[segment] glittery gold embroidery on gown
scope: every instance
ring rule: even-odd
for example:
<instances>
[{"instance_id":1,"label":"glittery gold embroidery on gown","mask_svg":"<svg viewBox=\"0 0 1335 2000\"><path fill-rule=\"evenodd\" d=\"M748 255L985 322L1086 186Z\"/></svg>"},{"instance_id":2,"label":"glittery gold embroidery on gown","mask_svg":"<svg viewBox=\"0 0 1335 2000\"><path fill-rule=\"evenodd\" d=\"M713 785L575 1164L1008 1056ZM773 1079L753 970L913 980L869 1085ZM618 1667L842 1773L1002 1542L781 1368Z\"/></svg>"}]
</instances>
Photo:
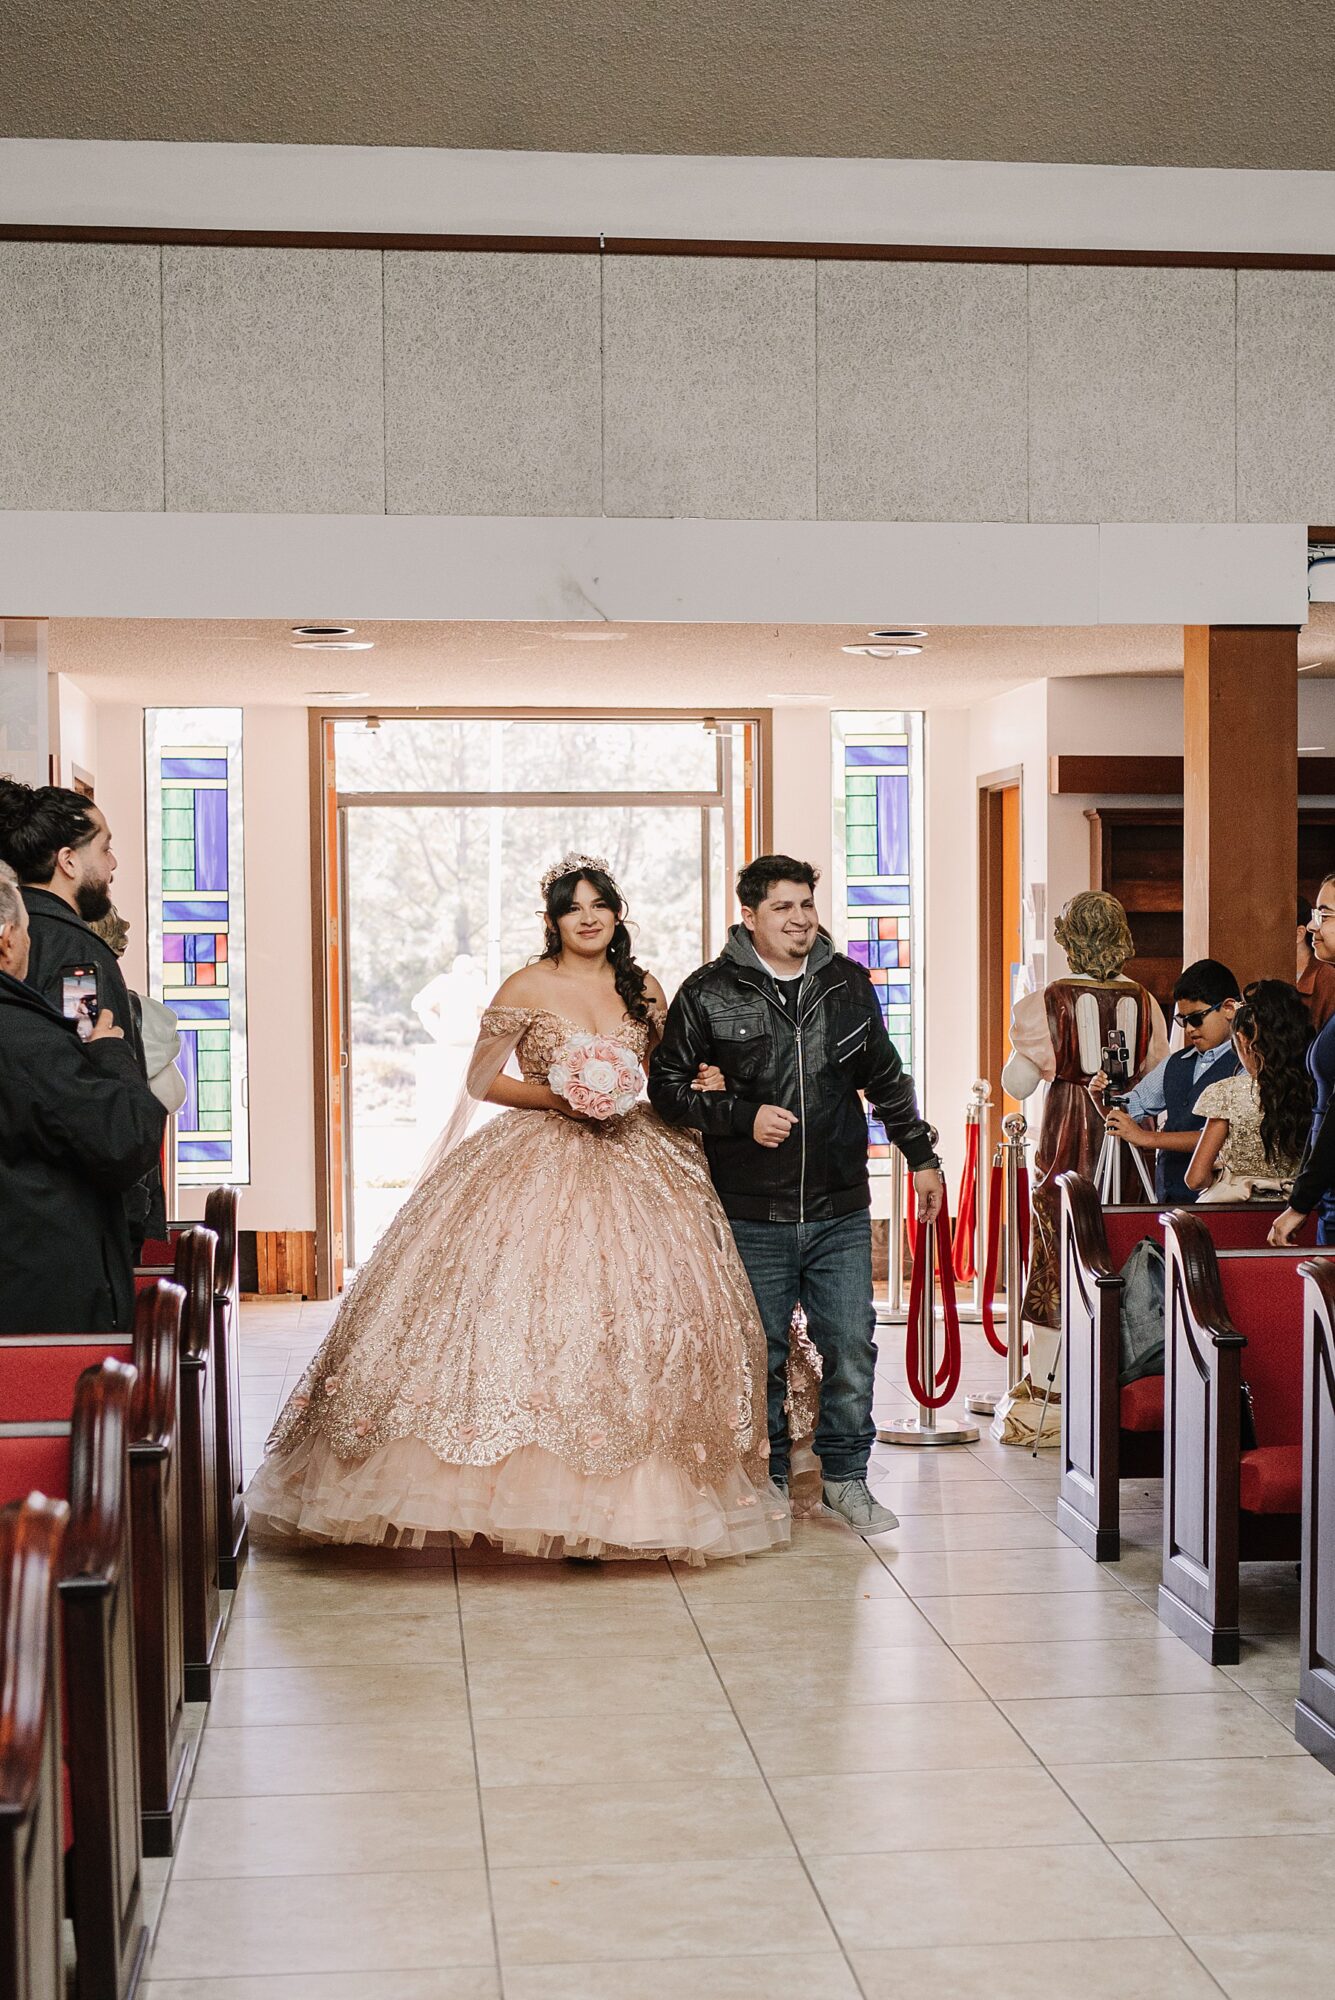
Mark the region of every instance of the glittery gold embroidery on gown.
<instances>
[{"instance_id":1,"label":"glittery gold embroidery on gown","mask_svg":"<svg viewBox=\"0 0 1335 2000\"><path fill-rule=\"evenodd\" d=\"M667 1127L646 1103L602 1126L532 1110L505 1110L432 1164L353 1283L327 1338L278 1418L247 1497L253 1515L272 1526L334 1541L405 1542L482 1537L518 1554L671 1555L694 1562L757 1552L789 1541L789 1507L767 1476L765 1339L748 1282L696 1135ZM479 1042L506 1035L527 1080L544 1080L571 1025L549 1012L489 1009ZM629 1021L619 1033L643 1058L649 1029Z\"/></svg>"}]
</instances>

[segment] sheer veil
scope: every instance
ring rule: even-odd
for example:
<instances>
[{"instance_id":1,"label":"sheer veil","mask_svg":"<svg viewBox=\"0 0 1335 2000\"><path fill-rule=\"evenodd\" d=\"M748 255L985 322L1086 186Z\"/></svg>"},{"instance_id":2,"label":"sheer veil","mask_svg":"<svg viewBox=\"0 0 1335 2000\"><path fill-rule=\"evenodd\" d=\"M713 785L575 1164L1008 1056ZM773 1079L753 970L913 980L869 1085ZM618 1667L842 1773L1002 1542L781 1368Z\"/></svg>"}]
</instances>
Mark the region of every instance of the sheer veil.
<instances>
[{"instance_id":1,"label":"sheer veil","mask_svg":"<svg viewBox=\"0 0 1335 2000\"><path fill-rule=\"evenodd\" d=\"M487 1098L488 1091L512 1058L533 1015L529 1009L490 1006L484 1013L463 1084L447 1121L429 1147L414 1184L414 1191L435 1172L443 1160L467 1137Z\"/></svg>"}]
</instances>

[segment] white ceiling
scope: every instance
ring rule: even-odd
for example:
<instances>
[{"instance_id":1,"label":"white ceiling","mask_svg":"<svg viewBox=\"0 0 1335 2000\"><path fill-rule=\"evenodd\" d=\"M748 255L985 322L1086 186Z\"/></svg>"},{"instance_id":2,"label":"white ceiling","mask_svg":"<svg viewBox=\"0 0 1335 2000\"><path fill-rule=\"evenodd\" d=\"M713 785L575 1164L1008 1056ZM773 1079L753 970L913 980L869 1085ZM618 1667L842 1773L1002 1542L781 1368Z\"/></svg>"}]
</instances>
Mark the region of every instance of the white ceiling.
<instances>
[{"instance_id":1,"label":"white ceiling","mask_svg":"<svg viewBox=\"0 0 1335 2000\"><path fill-rule=\"evenodd\" d=\"M614 705L619 707L767 705L807 694L823 704L871 707L959 707L1041 677L1180 673L1182 637L1178 626L1112 626L1067 628L943 627L930 631L920 656L882 661L848 657L839 648L868 639L862 627L806 626L381 622L359 626L356 637L375 641L372 651L346 654L296 650L288 625L265 621L54 619L49 628L49 666L72 677L97 702L316 704L324 690L362 691L382 706ZM1335 605L1316 605L1299 641L1300 664L1335 659Z\"/></svg>"}]
</instances>

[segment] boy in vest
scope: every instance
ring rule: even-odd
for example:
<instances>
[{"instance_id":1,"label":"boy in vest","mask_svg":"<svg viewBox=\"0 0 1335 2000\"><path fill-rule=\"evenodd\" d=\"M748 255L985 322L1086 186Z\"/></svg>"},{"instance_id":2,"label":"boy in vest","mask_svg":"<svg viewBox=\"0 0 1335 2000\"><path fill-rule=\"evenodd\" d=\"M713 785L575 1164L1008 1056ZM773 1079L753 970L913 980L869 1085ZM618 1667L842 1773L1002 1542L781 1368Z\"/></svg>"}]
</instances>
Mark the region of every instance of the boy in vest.
<instances>
[{"instance_id":1,"label":"boy in vest","mask_svg":"<svg viewBox=\"0 0 1335 2000\"><path fill-rule=\"evenodd\" d=\"M1186 1186L1185 1173L1205 1120L1195 1114L1194 1105L1207 1084L1224 1079L1241 1067L1232 1042L1232 1019L1242 998L1234 973L1217 960L1203 959L1184 969L1173 988L1174 1020L1182 1033L1184 1046L1157 1066L1130 1091L1124 1108L1112 1108L1106 1115L1107 1130L1132 1145L1155 1153L1156 1198L1175 1205L1194 1202L1197 1196ZM1107 1079L1102 1070L1090 1080L1089 1091L1101 1110Z\"/></svg>"}]
</instances>

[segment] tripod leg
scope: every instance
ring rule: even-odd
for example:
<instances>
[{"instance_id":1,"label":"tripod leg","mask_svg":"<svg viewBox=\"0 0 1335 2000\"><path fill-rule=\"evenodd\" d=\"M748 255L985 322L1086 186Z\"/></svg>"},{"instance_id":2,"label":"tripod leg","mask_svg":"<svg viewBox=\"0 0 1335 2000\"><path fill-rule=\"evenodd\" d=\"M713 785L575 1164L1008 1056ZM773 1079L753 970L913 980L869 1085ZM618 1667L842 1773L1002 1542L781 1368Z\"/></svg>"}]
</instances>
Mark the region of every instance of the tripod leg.
<instances>
[{"instance_id":1,"label":"tripod leg","mask_svg":"<svg viewBox=\"0 0 1335 2000\"><path fill-rule=\"evenodd\" d=\"M1054 1389L1055 1379L1060 1359L1063 1340L1060 1336L1054 1352L1053 1360L1047 1377L1042 1408L1036 1432L1034 1445L1031 1451L1031 1458L1036 1459L1039 1450L1049 1408Z\"/></svg>"}]
</instances>

